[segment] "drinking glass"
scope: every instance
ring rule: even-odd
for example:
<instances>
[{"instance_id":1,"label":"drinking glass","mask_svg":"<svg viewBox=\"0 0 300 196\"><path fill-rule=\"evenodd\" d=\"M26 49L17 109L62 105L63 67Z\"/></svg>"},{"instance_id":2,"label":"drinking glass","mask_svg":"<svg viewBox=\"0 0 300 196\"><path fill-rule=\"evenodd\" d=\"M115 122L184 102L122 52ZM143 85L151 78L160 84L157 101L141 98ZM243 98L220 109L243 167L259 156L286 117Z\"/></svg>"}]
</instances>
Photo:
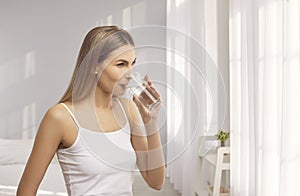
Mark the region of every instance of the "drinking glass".
<instances>
[{"instance_id":1,"label":"drinking glass","mask_svg":"<svg viewBox=\"0 0 300 196\"><path fill-rule=\"evenodd\" d=\"M137 71L133 70L134 71L131 71L127 77L130 78L129 82L126 86L126 87L131 95L136 95L142 103L145 106L150 110L154 109L155 108L159 105L160 101L160 99L156 96L155 95L154 91L151 89L148 83Z\"/></svg>"}]
</instances>

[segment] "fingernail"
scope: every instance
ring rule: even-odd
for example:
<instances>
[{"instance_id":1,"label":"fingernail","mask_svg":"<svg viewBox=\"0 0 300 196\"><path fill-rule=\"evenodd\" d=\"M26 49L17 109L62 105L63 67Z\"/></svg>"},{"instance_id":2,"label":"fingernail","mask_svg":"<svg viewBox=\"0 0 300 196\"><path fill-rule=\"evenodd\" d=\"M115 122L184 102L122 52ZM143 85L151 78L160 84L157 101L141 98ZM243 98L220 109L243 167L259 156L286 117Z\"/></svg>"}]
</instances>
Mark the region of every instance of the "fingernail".
<instances>
[{"instance_id":1,"label":"fingernail","mask_svg":"<svg viewBox=\"0 0 300 196\"><path fill-rule=\"evenodd\" d=\"M144 78L145 78L146 81L149 80L149 76L146 74Z\"/></svg>"}]
</instances>

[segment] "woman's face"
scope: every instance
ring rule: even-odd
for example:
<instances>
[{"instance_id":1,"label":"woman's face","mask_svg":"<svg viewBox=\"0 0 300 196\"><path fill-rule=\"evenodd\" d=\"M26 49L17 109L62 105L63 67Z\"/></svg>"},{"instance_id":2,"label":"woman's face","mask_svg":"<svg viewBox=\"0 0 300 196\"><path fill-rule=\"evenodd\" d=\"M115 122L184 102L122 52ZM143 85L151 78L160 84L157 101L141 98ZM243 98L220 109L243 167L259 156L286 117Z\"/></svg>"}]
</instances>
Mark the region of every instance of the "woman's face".
<instances>
[{"instance_id":1,"label":"woman's face","mask_svg":"<svg viewBox=\"0 0 300 196\"><path fill-rule=\"evenodd\" d=\"M135 62L136 57L135 56L135 52L134 47L130 45L126 45L116 50L109 55L108 59L107 59L101 64L103 72L100 72L100 77L97 84L97 87L102 89L103 91L107 93L116 95L116 96L124 94L126 89L126 84L128 84L130 79L125 76L129 73L133 66Z\"/></svg>"}]
</instances>

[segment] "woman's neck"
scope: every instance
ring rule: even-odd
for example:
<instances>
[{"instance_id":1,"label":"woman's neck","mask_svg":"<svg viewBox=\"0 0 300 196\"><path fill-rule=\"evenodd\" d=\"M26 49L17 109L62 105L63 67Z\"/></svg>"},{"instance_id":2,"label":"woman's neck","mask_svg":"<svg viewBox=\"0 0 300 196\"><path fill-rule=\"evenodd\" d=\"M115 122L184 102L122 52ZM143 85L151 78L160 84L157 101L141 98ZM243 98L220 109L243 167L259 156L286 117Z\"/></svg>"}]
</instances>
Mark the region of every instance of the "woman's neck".
<instances>
[{"instance_id":1,"label":"woman's neck","mask_svg":"<svg viewBox=\"0 0 300 196\"><path fill-rule=\"evenodd\" d=\"M97 87L96 86L95 97L95 106L97 109L106 110L111 110L112 108L112 96L113 98L112 94L104 92L101 88Z\"/></svg>"}]
</instances>

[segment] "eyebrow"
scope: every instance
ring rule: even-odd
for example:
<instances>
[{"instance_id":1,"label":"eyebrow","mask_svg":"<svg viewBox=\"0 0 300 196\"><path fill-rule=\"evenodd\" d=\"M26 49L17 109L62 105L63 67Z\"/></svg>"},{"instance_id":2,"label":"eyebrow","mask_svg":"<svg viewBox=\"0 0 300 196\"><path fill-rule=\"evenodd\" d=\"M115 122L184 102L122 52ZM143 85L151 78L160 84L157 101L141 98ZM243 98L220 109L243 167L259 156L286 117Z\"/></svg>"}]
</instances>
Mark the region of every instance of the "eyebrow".
<instances>
[{"instance_id":1,"label":"eyebrow","mask_svg":"<svg viewBox=\"0 0 300 196\"><path fill-rule=\"evenodd\" d=\"M121 61L128 64L129 62L123 59L119 59L116 61ZM136 62L136 58L135 58L132 64L134 64Z\"/></svg>"}]
</instances>

